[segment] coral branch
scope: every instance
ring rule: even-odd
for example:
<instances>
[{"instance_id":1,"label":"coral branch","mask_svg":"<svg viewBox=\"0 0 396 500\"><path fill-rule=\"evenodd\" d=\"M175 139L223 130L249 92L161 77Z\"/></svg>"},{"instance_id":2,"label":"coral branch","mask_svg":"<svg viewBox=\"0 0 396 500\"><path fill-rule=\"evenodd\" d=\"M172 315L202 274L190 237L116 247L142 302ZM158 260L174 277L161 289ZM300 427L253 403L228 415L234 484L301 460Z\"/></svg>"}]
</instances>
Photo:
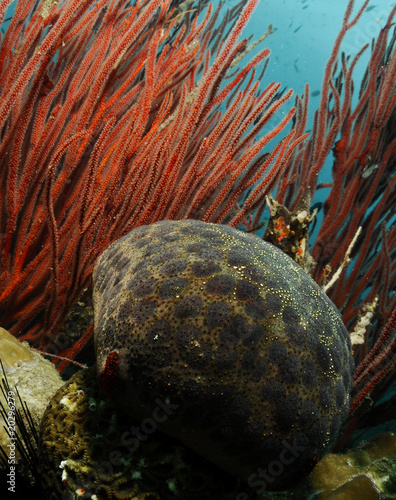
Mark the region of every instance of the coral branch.
<instances>
[{"instance_id":1,"label":"coral branch","mask_svg":"<svg viewBox=\"0 0 396 500\"><path fill-rule=\"evenodd\" d=\"M285 120L256 143L255 138L292 94L278 95L275 83L261 93L255 80L255 69L269 54L265 48L244 67L235 65L247 49L247 41L238 39L259 0L242 1L216 28L220 11L204 5L180 13L170 0L152 0L148 2L75 0L55 3L45 11L42 3L31 0L20 0L0 46L0 185L0 245L2 254L0 281L0 322L21 339L28 340L38 349L72 357L84 346L90 335L67 346L57 337L61 325L83 291L90 286L92 266L98 255L114 240L139 225L167 218L198 218L226 223L230 218L229 211L256 181L260 181L264 196L284 169L285 158L291 155L301 137L293 132L280 143L269 171L269 163L259 164L263 147L290 123L294 111L287 112ZM242 220L257 199L255 194L243 208L237 220ZM7 2L1 2L0 15L4 15ZM199 19L199 14L205 7L207 12Z\"/></svg>"}]
</instances>

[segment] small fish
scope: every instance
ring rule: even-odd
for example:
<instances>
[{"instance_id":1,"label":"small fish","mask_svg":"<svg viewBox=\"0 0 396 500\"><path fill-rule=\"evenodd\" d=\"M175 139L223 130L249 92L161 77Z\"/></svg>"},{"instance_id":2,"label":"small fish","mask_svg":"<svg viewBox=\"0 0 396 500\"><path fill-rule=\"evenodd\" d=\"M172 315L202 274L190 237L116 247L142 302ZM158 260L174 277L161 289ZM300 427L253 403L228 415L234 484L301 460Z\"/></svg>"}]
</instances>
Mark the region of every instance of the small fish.
<instances>
[{"instance_id":1,"label":"small fish","mask_svg":"<svg viewBox=\"0 0 396 500\"><path fill-rule=\"evenodd\" d=\"M372 10L378 6L375 5L371 5L373 6L370 6L366 8L366 12L368 12Z\"/></svg>"},{"instance_id":2,"label":"small fish","mask_svg":"<svg viewBox=\"0 0 396 500\"><path fill-rule=\"evenodd\" d=\"M300 73L298 68L297 63L298 59L297 58L294 62L294 67L295 71L299 74Z\"/></svg>"},{"instance_id":3,"label":"small fish","mask_svg":"<svg viewBox=\"0 0 396 500\"><path fill-rule=\"evenodd\" d=\"M363 170L362 175L363 179L367 179L375 170L379 168L379 163L375 163L368 166Z\"/></svg>"},{"instance_id":4,"label":"small fish","mask_svg":"<svg viewBox=\"0 0 396 500\"><path fill-rule=\"evenodd\" d=\"M302 26L302 23L301 25L297 27L294 31L295 34L298 30L299 32L299 30Z\"/></svg>"},{"instance_id":5,"label":"small fish","mask_svg":"<svg viewBox=\"0 0 396 500\"><path fill-rule=\"evenodd\" d=\"M312 92L311 93L311 97L315 97L319 95L320 95L320 90L316 90Z\"/></svg>"}]
</instances>

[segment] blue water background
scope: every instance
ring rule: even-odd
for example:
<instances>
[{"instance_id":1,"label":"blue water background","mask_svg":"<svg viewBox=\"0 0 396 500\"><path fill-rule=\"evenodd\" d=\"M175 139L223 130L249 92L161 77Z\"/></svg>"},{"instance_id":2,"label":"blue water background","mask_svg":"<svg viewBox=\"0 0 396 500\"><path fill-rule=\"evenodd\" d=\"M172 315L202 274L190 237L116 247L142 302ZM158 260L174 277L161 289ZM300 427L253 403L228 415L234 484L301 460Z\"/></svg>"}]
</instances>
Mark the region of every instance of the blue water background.
<instances>
[{"instance_id":1,"label":"blue water background","mask_svg":"<svg viewBox=\"0 0 396 500\"><path fill-rule=\"evenodd\" d=\"M323 0L261 0L243 34L245 36L253 35L253 40L258 39L267 29L268 25L272 24L275 31L250 53L249 58L265 47L271 49L270 60L266 72L261 81L262 90L271 82L280 83L282 88L293 89L295 94L303 94L306 82L310 87L309 116L307 130L311 131L314 113L320 105L321 90L326 64L330 56L336 39L340 31L346 8L348 4L347 0L334 0L330 2ZM352 59L364 45L369 44L355 68L353 75L355 87L353 98L353 107L357 102L361 81L368 64L371 52L371 44L385 25L391 10L394 5L394 0L370 1L359 21L346 35L340 49ZM331 152L319 176L319 183L332 181L331 172L333 157ZM288 104L281 108L264 131L265 132L280 122L294 101L294 96ZM324 201L329 193L329 189L322 189L315 194L312 205L317 205ZM314 242L322 220L322 213L318 212L317 223L310 239L310 247ZM271 150L281 137L289 131L289 128L268 144L267 150ZM358 12L364 1L358 0L355 4L352 18ZM237 0L226 0L226 6L230 7L236 4ZM268 212L264 214L264 219L268 219Z\"/></svg>"},{"instance_id":2,"label":"blue water background","mask_svg":"<svg viewBox=\"0 0 396 500\"><path fill-rule=\"evenodd\" d=\"M305 83L309 83L311 93L310 97L308 130L311 129L313 115L320 102L320 94L326 63L330 56L334 43L339 32L348 2L344 0L334 0L330 2L323 0L261 0L246 30L245 35L252 33L255 39L260 37L271 23L276 31L261 44L271 50L270 61L262 82L263 89L271 82L278 82L288 89L292 88L297 95L304 92ZM380 31L385 25L394 2L389 0L378 0L369 4L358 23L348 32L342 45L342 50L348 55L353 57L366 44L371 44L372 39L377 37ZM368 46L356 67L354 74L355 89L353 102L356 103L361 80L368 63L371 50ZM319 181L326 182L331 181L331 157L329 159ZM354 14L364 4L363 0L355 2ZM279 122L285 114L284 108L275 119ZM257 48L252 54L257 53Z\"/></svg>"}]
</instances>

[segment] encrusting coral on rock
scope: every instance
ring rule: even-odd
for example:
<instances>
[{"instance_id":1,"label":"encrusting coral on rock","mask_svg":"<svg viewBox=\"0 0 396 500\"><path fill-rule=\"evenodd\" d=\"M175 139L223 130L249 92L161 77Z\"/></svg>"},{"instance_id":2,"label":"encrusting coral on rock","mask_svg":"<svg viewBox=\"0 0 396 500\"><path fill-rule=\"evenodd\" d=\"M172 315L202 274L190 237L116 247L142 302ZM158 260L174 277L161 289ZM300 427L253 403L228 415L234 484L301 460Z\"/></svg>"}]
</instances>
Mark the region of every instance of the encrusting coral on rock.
<instances>
[{"instance_id":1,"label":"encrusting coral on rock","mask_svg":"<svg viewBox=\"0 0 396 500\"><path fill-rule=\"evenodd\" d=\"M379 500L396 498L396 433L385 433L377 436L368 443L358 449L342 454L329 454L324 457L309 477L309 483L315 492L308 500Z\"/></svg>"}]
</instances>

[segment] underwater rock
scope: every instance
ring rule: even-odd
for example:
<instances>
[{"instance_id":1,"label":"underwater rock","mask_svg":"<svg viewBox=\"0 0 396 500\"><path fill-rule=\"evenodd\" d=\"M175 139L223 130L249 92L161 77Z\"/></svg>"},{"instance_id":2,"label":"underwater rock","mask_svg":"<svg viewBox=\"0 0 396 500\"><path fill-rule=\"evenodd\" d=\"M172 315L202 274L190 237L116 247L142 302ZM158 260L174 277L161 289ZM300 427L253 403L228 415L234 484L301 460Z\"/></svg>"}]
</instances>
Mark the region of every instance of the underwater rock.
<instances>
[{"instance_id":1,"label":"underwater rock","mask_svg":"<svg viewBox=\"0 0 396 500\"><path fill-rule=\"evenodd\" d=\"M166 402L172 413L161 418L158 427L224 470L245 480L258 491L287 489L306 475L331 446L348 411L353 365L349 336L334 305L312 279L287 255L259 238L227 226L187 220L183 221L163 221L140 227L115 242L100 256L95 265L93 279L95 346L100 387L118 406L140 420L153 417L157 409L158 400Z\"/></svg>"},{"instance_id":2,"label":"underwater rock","mask_svg":"<svg viewBox=\"0 0 396 500\"><path fill-rule=\"evenodd\" d=\"M0 357L5 373L9 375L17 370L21 365L34 365L38 363L38 358L34 356L27 342L22 343L5 329L0 326Z\"/></svg>"},{"instance_id":3,"label":"underwater rock","mask_svg":"<svg viewBox=\"0 0 396 500\"><path fill-rule=\"evenodd\" d=\"M0 400L5 408L8 408L9 404L13 404L17 409L21 409L20 403L15 390L16 385L21 399L26 402L33 420L33 424L38 427L42 416L49 401L53 395L64 382L61 378L54 365L49 361L45 359L38 353L30 349L28 342L21 342L7 331L0 327L0 358L2 362L12 394L7 402L0 391ZM10 441L10 439L3 426L5 425L3 418L0 415L0 444L5 450ZM0 368L0 381L2 381L4 374ZM24 411L21 416L25 416ZM17 449L15 454L18 456ZM37 383L41 381L44 383Z\"/></svg>"},{"instance_id":4,"label":"underwater rock","mask_svg":"<svg viewBox=\"0 0 396 500\"><path fill-rule=\"evenodd\" d=\"M343 454L328 454L322 459L307 480L316 493L308 497L312 500L379 500L396 498L396 433L385 433L377 436L360 448Z\"/></svg>"},{"instance_id":5,"label":"underwater rock","mask_svg":"<svg viewBox=\"0 0 396 500\"><path fill-rule=\"evenodd\" d=\"M95 367L79 371L58 391L50 402L42 420L40 431L39 464L42 487L46 498L52 500L74 498L104 500L131 499L135 500L200 499L236 500L240 481L217 468L189 450L179 442L156 430L156 420L150 419L140 422L114 407L113 403L99 391ZM254 493L249 498L256 498Z\"/></svg>"}]
</instances>

